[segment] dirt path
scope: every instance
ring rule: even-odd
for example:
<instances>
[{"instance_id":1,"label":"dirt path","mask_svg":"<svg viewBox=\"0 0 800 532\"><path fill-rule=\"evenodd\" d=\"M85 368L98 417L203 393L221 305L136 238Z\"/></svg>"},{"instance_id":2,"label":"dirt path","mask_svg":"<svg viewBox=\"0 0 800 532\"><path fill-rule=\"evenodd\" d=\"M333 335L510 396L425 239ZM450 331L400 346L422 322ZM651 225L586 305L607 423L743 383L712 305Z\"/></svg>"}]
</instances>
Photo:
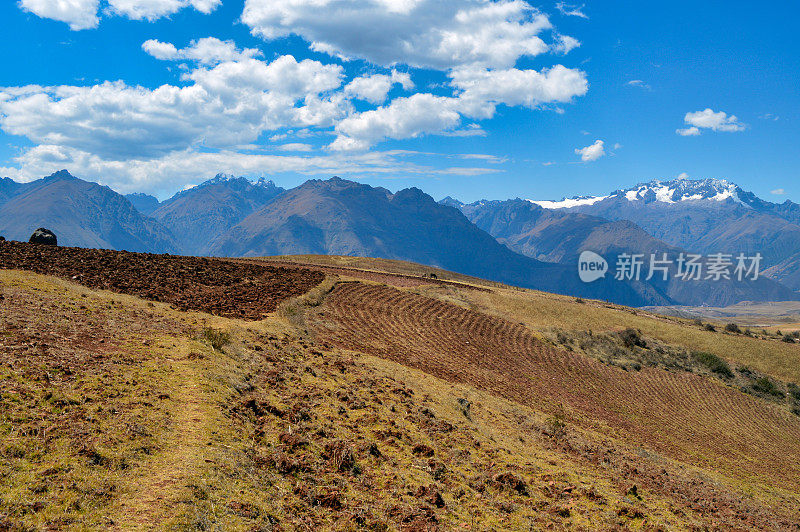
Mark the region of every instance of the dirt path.
<instances>
[{"instance_id":1,"label":"dirt path","mask_svg":"<svg viewBox=\"0 0 800 532\"><path fill-rule=\"evenodd\" d=\"M162 362L169 365L172 386L165 393L169 393L171 421L166 433L160 438L162 448L152 456L151 460L140 468L140 474L133 478L130 485L122 488L128 495L122 498L120 508L114 521L117 530L137 530L150 529L168 519L176 504L191 497L191 488L199 477L208 452L207 440L218 415L214 408L213 402L204 397L202 369L197 361L188 359L189 346L180 346L173 352L177 358L166 359Z\"/></svg>"}]
</instances>

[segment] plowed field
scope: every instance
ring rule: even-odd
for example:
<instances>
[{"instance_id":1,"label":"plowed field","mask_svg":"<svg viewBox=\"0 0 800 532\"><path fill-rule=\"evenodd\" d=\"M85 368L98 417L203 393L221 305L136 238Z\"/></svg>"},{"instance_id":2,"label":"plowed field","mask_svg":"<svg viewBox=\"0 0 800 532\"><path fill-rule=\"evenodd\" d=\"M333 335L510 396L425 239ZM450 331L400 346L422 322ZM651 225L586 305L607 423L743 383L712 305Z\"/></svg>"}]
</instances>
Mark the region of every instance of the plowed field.
<instances>
[{"instance_id":1,"label":"plowed field","mask_svg":"<svg viewBox=\"0 0 800 532\"><path fill-rule=\"evenodd\" d=\"M548 412L558 412L563 404L569 422L656 451L683 462L721 472L730 478L749 479L796 492L800 484L800 420L795 416L709 378L683 372L646 368L634 373L608 366L583 355L554 348L538 340L523 326L415 294L383 286L349 283L336 286L315 318L315 327L320 337L340 347L383 357L451 381L473 385L505 398Z\"/></svg>"},{"instance_id":2,"label":"plowed field","mask_svg":"<svg viewBox=\"0 0 800 532\"><path fill-rule=\"evenodd\" d=\"M68 279L94 289L103 289L168 303L180 310L193 310L206 312L225 317L255 320L263 318L283 300L303 294L324 280L324 273L305 269L270 266L214 259L79 248L57 247L11 242L0 242L0 269L24 270Z\"/></svg>"}]
</instances>

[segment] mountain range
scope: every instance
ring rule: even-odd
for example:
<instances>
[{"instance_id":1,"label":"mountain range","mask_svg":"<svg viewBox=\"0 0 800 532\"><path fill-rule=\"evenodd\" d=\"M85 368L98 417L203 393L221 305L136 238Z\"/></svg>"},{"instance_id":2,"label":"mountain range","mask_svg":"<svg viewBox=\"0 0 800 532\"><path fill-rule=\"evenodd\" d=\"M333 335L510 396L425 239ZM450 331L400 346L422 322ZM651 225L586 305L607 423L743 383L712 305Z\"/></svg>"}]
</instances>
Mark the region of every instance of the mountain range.
<instances>
[{"instance_id":1,"label":"mountain range","mask_svg":"<svg viewBox=\"0 0 800 532\"><path fill-rule=\"evenodd\" d=\"M170 230L156 220L140 213L124 197L105 186L75 178L66 171L60 171L42 179L27 183L16 183L7 178L0 183L0 234L11 240L27 241L34 230L39 227L54 228L62 245L160 253L178 253L182 248Z\"/></svg>"},{"instance_id":2,"label":"mountain range","mask_svg":"<svg viewBox=\"0 0 800 532\"><path fill-rule=\"evenodd\" d=\"M628 189L616 191L607 196L573 198L558 202L536 201L531 202L549 210L593 215L614 221L625 220L633 222L654 237L672 245L703 254L724 253L762 254L766 275L796 290L800 289L800 206L788 200L780 204L765 201L727 181L714 179L696 180L678 179L669 181L653 181Z\"/></svg>"},{"instance_id":3,"label":"mountain range","mask_svg":"<svg viewBox=\"0 0 800 532\"><path fill-rule=\"evenodd\" d=\"M794 203L772 204L721 180L654 182L599 197L583 197L553 201L512 200L463 203L448 197L438 203L416 187L395 192L338 178L310 181L287 191L266 180L255 181L222 174L162 201L145 194L121 195L107 187L76 178L64 170L28 184L0 178L0 236L24 241L37 226L55 230L61 245L218 256L260 256L284 254L338 254L408 260L518 286L633 305L727 305L743 301L783 301L800 299L800 238L800 209ZM663 254L761 252L768 275L757 280L681 281L672 265L669 278L616 281L611 274L588 284L581 281L577 272L578 256L587 249L603 255L612 266L625 253Z\"/></svg>"}]
</instances>

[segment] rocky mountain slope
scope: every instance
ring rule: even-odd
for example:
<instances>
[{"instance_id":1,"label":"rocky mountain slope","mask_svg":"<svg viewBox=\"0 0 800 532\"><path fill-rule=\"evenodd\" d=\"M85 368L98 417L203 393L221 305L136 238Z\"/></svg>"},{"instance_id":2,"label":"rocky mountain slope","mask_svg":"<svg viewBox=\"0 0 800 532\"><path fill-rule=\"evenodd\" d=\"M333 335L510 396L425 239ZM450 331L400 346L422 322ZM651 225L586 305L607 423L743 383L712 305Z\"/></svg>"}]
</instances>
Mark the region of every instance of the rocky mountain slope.
<instances>
[{"instance_id":1,"label":"rocky mountain slope","mask_svg":"<svg viewBox=\"0 0 800 532\"><path fill-rule=\"evenodd\" d=\"M604 257L613 268L621 254L643 254L648 260L652 253L661 258L665 252L672 261L687 250L658 240L629 220L613 221L567 209L546 209L532 202L519 199L504 201L483 201L465 205L449 198L448 203L457 205L471 221L516 252L547 262L555 262L576 267L581 251L592 251ZM677 278L677 264L671 264L667 281L654 277L645 283L666 297L678 301L697 301L701 304L715 304L726 306L744 300L790 300L799 298L792 291L767 278L744 282L734 279L687 281ZM641 271L646 272L650 265L646 264Z\"/></svg>"},{"instance_id":2,"label":"rocky mountain slope","mask_svg":"<svg viewBox=\"0 0 800 532\"><path fill-rule=\"evenodd\" d=\"M157 198L151 195L142 193L131 193L124 196L140 213L147 215L151 215L158 207L160 203Z\"/></svg>"},{"instance_id":3,"label":"rocky mountain slope","mask_svg":"<svg viewBox=\"0 0 800 532\"><path fill-rule=\"evenodd\" d=\"M236 177L219 174L217 176L197 186L179 193L162 203L151 213L152 217L158 220L171 230L180 243L184 253L193 254L206 254L212 241L284 191L271 181L261 180L254 182L242 177Z\"/></svg>"},{"instance_id":4,"label":"rocky mountain slope","mask_svg":"<svg viewBox=\"0 0 800 532\"><path fill-rule=\"evenodd\" d=\"M779 204L767 202L729 182L715 179L697 180L679 179L665 182L653 181L628 189L616 191L607 196L571 198L558 201L533 201L537 205L550 209L588 214L612 220L629 220L654 237L672 245L700 253L762 253L765 269L778 264L800 251L800 206L789 201ZM792 276L779 275L786 270L786 265L770 272L777 281L784 281L794 290L800 289L800 282Z\"/></svg>"}]
</instances>

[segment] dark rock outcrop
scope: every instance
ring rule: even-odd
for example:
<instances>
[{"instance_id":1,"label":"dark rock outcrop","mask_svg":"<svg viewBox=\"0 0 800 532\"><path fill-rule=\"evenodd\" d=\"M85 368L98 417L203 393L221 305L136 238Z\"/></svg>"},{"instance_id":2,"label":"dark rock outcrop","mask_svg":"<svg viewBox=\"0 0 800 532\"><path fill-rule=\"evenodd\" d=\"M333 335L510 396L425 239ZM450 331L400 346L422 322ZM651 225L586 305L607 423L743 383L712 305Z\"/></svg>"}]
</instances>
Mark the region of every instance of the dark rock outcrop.
<instances>
[{"instance_id":1,"label":"dark rock outcrop","mask_svg":"<svg viewBox=\"0 0 800 532\"><path fill-rule=\"evenodd\" d=\"M56 246L58 245L56 235L51 231L45 228L37 228L31 236L28 243Z\"/></svg>"}]
</instances>

